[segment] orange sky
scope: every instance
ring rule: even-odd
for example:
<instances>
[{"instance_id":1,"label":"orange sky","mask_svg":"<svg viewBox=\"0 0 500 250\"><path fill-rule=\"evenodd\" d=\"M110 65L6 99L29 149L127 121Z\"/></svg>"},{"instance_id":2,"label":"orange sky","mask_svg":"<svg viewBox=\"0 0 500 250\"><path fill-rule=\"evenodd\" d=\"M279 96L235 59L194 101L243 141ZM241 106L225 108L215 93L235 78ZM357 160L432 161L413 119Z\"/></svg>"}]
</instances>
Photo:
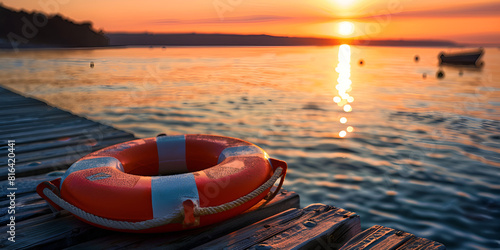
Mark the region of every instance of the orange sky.
<instances>
[{"instance_id":1,"label":"orange sky","mask_svg":"<svg viewBox=\"0 0 500 250\"><path fill-rule=\"evenodd\" d=\"M57 12L76 21L90 20L94 23L94 27L109 32L119 32L210 33L261 34L296 36L338 37L338 22L349 21L355 24L354 34L349 37L359 37L371 39L442 39L468 43L500 43L500 0L322 0L162 0L129 0L125 1L115 0L0 0L4 5L18 9L37 10L52 14Z\"/></svg>"}]
</instances>

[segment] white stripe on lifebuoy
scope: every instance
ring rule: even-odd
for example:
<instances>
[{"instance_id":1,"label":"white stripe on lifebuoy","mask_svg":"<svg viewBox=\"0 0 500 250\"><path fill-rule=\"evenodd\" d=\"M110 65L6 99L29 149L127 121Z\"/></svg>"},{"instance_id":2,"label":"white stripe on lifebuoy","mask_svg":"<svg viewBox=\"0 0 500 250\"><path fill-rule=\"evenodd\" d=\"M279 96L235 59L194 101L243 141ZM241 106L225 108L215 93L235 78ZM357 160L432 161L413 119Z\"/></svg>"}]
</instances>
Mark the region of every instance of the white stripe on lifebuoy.
<instances>
[{"instance_id":1,"label":"white stripe on lifebuoy","mask_svg":"<svg viewBox=\"0 0 500 250\"><path fill-rule=\"evenodd\" d=\"M113 157L105 156L107 157L100 157L88 159L80 160L71 165L65 173L61 178L60 187L61 188L64 181L67 176L76 171L88 169L100 167L113 167L123 172L124 172L123 166L119 160Z\"/></svg>"},{"instance_id":2,"label":"white stripe on lifebuoy","mask_svg":"<svg viewBox=\"0 0 500 250\"><path fill-rule=\"evenodd\" d=\"M187 168L186 161L186 141L184 135L180 135L178 136L160 136L156 138L157 149L158 153L159 161L159 174L176 174L189 172Z\"/></svg>"},{"instance_id":3,"label":"white stripe on lifebuoy","mask_svg":"<svg viewBox=\"0 0 500 250\"><path fill-rule=\"evenodd\" d=\"M174 214L180 214L183 210L182 203L186 200L191 200L197 204L199 204L199 196L194 176L191 172L186 174L152 177L151 184L152 205L153 211L153 218L158 218L168 216Z\"/></svg>"}]
</instances>

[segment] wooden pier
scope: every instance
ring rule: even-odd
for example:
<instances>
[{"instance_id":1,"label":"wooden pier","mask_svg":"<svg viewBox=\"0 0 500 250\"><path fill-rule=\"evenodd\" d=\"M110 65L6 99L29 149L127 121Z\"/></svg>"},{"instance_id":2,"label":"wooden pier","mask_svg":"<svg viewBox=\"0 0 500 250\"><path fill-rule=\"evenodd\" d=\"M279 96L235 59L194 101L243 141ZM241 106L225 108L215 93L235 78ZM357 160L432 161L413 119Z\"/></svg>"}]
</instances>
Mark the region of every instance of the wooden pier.
<instances>
[{"instance_id":1,"label":"wooden pier","mask_svg":"<svg viewBox=\"0 0 500 250\"><path fill-rule=\"evenodd\" d=\"M2 164L0 168L0 193L1 228L0 249L23 249L36 248L59 249L65 248L82 249L158 248L167 249L248 249L438 249L446 249L443 245L405 232L379 226L375 226L361 232L360 217L354 213L337 207L321 204L313 204L301 209L298 194L283 190L268 204L262 207L258 204L243 214L225 222L202 228L175 233L147 234L122 233L101 229L82 222L66 211L54 213L47 204L35 191L37 185L41 182L59 177L72 163L91 152L115 144L135 139L134 135L87 119L59 109L38 100L26 97L0 87L0 157ZM9 159L15 159L14 173L8 165ZM14 141L13 148L9 146L9 141Z\"/></svg>"}]
</instances>

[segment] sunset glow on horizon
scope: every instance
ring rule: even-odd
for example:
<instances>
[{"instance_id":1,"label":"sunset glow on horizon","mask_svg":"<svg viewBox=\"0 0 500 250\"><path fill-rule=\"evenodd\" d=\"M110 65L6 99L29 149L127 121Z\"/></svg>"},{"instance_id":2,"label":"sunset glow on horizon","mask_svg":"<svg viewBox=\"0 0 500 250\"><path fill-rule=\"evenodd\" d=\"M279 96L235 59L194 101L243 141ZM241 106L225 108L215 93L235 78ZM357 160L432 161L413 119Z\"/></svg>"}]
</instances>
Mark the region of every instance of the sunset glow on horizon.
<instances>
[{"instance_id":1,"label":"sunset glow on horizon","mask_svg":"<svg viewBox=\"0 0 500 250\"><path fill-rule=\"evenodd\" d=\"M471 3L467 0L419 1L404 0L396 1L368 0L313 0L309 1L289 0L278 0L270 2L265 0L242 1L214 0L193 0L189 2L158 1L150 0L117 2L110 0L92 2L80 0L65 1L3 0L2 4L8 7L30 11L36 10L51 14L58 13L78 22L90 20L95 28L110 32L192 33L264 34L284 36L333 37L371 39L413 39L446 40L471 43L497 43L500 39L500 15L496 12L500 7L500 0L484 0Z\"/></svg>"}]
</instances>

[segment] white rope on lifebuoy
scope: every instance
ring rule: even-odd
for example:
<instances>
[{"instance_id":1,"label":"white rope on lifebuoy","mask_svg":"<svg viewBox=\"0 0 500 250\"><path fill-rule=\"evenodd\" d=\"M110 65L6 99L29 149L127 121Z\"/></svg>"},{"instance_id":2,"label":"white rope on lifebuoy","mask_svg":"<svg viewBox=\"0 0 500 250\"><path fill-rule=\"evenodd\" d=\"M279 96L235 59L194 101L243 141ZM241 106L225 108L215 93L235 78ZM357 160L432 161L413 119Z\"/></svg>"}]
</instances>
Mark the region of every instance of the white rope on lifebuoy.
<instances>
[{"instance_id":1,"label":"white rope on lifebuoy","mask_svg":"<svg viewBox=\"0 0 500 250\"><path fill-rule=\"evenodd\" d=\"M194 211L195 216L208 215L226 211L241 205L253 199L272 186L281 175L283 169L280 167L278 167L272 177L267 181L259 187L250 193L233 201L217 206L211 207L201 207L195 206Z\"/></svg>"},{"instance_id":2,"label":"white rope on lifebuoy","mask_svg":"<svg viewBox=\"0 0 500 250\"><path fill-rule=\"evenodd\" d=\"M81 209L69 203L61 198L48 188L44 188L43 192L49 199L62 208L79 217L89 222L109 228L124 230L143 230L153 228L171 223L175 220L180 220L182 215L182 214L168 216L142 221L134 222L113 220L100 217L84 211ZM272 186L281 175L283 168L278 167L271 178L256 189L250 193L233 201L213 207L199 207L195 202L194 213L196 217L218 213L230 210L243 204L253 199Z\"/></svg>"}]
</instances>

